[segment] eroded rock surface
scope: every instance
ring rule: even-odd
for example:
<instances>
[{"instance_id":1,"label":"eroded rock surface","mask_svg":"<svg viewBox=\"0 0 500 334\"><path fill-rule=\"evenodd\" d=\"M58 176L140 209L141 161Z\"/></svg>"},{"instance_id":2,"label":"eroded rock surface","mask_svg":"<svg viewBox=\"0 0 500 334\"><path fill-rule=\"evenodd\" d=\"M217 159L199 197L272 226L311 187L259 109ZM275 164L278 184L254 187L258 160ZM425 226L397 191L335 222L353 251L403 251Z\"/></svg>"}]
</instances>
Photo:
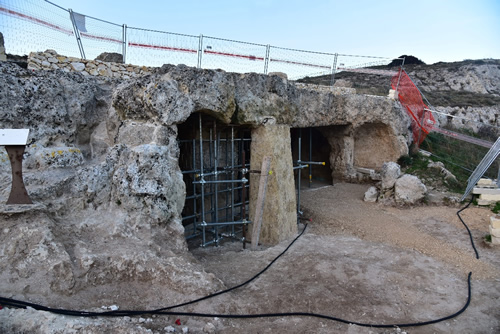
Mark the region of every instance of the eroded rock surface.
<instances>
[{"instance_id":1,"label":"eroded rock surface","mask_svg":"<svg viewBox=\"0 0 500 334\"><path fill-rule=\"evenodd\" d=\"M243 124L259 130L263 123L272 120L284 133L277 132L281 139L288 138L290 127L319 127L332 146L330 160L332 172L347 179L354 169L354 148L360 135L356 130L374 123L381 139L379 143L390 143L388 156L399 157L406 149L408 118L394 107L394 102L385 98L356 95L342 95L299 88L277 75L240 74L167 65L146 76L126 81L58 71L27 71L14 64L0 63L0 128L27 128L31 130L23 170L26 187L36 205L16 210L0 207L1 234L0 238L0 289L4 296L79 309L107 303L133 308L139 301L142 308L163 306L205 295L222 287L222 283L211 274L205 272L187 250L181 218L185 197L185 188L178 162L177 126L195 112L208 113L224 123ZM0 203L5 203L10 191L10 167L4 153L0 158ZM288 192L278 199L283 210L295 212L294 192ZM290 149L289 139L278 148L283 154ZM285 219L297 219L293 212ZM148 291L136 292L145 285Z\"/></svg>"}]
</instances>

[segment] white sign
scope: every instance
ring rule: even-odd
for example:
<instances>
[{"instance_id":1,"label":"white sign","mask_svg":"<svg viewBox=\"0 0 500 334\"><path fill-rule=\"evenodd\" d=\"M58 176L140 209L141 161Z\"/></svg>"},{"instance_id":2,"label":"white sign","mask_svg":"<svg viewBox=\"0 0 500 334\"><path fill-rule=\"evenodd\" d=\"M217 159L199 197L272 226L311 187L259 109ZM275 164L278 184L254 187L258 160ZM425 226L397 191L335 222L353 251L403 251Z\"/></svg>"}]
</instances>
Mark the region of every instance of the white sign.
<instances>
[{"instance_id":1,"label":"white sign","mask_svg":"<svg viewBox=\"0 0 500 334\"><path fill-rule=\"evenodd\" d=\"M26 145L27 143L29 133L29 129L0 129L0 145Z\"/></svg>"}]
</instances>

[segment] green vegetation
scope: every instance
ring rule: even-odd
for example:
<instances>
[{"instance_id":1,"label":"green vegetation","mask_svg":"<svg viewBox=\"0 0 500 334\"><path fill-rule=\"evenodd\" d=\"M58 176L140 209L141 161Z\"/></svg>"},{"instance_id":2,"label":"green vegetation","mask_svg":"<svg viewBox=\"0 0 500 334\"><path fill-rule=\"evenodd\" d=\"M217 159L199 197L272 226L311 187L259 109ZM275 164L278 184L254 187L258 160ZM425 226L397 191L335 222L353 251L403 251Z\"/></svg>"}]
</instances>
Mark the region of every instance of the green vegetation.
<instances>
[{"instance_id":1,"label":"green vegetation","mask_svg":"<svg viewBox=\"0 0 500 334\"><path fill-rule=\"evenodd\" d=\"M422 143L421 148L432 153L432 159L436 161L441 161L449 171L455 175L457 179L457 190L462 193L467 184L467 181L472 172L487 153L488 149L469 143L451 138L438 133L430 133ZM484 174L488 177L495 178L498 166L494 165Z\"/></svg>"},{"instance_id":2,"label":"green vegetation","mask_svg":"<svg viewBox=\"0 0 500 334\"><path fill-rule=\"evenodd\" d=\"M468 178L487 152L487 148L482 147L452 138L443 135L439 133L430 133L419 148L432 153L431 157L426 157L419 153L415 153L409 156L404 156L400 158L398 162L402 167L406 173L412 174L417 176L423 180L431 181L444 186L450 191L458 193L463 193L467 185ZM444 180L438 169L430 168L426 168L430 161L441 161L444 165L456 178L456 182ZM485 174L485 177L496 178L498 170L498 165L494 163ZM471 135L471 133L466 134Z\"/></svg>"},{"instance_id":3,"label":"green vegetation","mask_svg":"<svg viewBox=\"0 0 500 334\"><path fill-rule=\"evenodd\" d=\"M493 213L498 214L500 211L500 202L496 202L493 208L492 207L492 212L495 212Z\"/></svg>"},{"instance_id":4,"label":"green vegetation","mask_svg":"<svg viewBox=\"0 0 500 334\"><path fill-rule=\"evenodd\" d=\"M492 236L489 234L487 234L484 238L486 242L491 243L492 241Z\"/></svg>"}]
</instances>

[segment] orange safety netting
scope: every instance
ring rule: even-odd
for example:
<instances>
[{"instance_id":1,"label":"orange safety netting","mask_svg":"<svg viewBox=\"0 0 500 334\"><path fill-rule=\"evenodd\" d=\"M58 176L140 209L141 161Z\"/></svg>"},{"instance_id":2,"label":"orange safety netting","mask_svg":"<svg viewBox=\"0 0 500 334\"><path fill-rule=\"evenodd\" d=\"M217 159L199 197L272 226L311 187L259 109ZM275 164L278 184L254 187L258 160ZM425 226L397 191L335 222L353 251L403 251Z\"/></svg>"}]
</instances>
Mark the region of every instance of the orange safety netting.
<instances>
[{"instance_id":1,"label":"orange safety netting","mask_svg":"<svg viewBox=\"0 0 500 334\"><path fill-rule=\"evenodd\" d=\"M429 107L423 102L422 97L418 89L409 77L405 71L401 69L391 80L391 87L398 92L399 101L406 110L411 118L412 123L413 141L419 145L422 143L426 136L432 129L435 123L435 120L431 112L424 109L429 109Z\"/></svg>"}]
</instances>

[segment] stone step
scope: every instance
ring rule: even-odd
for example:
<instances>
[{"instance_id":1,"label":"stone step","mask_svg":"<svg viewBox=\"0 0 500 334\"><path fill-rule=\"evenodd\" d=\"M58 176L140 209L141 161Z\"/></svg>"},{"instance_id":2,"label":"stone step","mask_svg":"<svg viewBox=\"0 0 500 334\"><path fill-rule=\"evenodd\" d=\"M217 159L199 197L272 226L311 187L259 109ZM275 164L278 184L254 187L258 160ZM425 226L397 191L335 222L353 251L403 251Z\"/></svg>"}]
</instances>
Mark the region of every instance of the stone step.
<instances>
[{"instance_id":1,"label":"stone step","mask_svg":"<svg viewBox=\"0 0 500 334\"><path fill-rule=\"evenodd\" d=\"M479 194L496 195L500 195L500 189L498 188L482 188L476 187L474 188L473 189L473 194Z\"/></svg>"},{"instance_id":2,"label":"stone step","mask_svg":"<svg viewBox=\"0 0 500 334\"><path fill-rule=\"evenodd\" d=\"M482 178L477 182L476 186L479 187L492 187L496 188L498 187L495 181L495 180L488 179L484 178Z\"/></svg>"}]
</instances>

